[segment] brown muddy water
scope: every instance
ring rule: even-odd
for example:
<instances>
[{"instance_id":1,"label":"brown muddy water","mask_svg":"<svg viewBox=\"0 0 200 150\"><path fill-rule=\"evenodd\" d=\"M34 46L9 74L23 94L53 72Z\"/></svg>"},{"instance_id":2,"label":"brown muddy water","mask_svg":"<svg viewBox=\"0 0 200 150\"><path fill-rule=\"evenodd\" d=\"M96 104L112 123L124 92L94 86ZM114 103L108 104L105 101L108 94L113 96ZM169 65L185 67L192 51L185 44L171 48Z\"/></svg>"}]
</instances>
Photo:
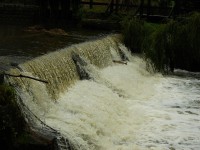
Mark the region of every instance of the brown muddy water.
<instances>
[{"instance_id":1,"label":"brown muddy water","mask_svg":"<svg viewBox=\"0 0 200 150\"><path fill-rule=\"evenodd\" d=\"M0 70L6 70L11 67L11 64L17 64L31 59L38 56L46 54L50 52L58 50L71 45L98 38L107 34L109 34L107 32L103 31L86 30L86 29L67 27L62 28L49 27L27 26L5 25L0 25Z\"/></svg>"}]
</instances>

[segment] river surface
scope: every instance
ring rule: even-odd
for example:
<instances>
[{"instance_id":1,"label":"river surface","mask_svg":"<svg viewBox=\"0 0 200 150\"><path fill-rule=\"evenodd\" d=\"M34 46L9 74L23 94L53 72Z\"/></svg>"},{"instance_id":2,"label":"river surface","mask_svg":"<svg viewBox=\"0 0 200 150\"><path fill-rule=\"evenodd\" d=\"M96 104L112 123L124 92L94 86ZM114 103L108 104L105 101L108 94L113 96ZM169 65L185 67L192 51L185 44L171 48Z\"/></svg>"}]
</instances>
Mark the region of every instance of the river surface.
<instances>
[{"instance_id":1,"label":"river surface","mask_svg":"<svg viewBox=\"0 0 200 150\"><path fill-rule=\"evenodd\" d=\"M151 73L146 70L146 64L144 60L137 56L132 56L123 45L119 45L119 48L126 52L130 61L126 65L120 64L113 64L101 69L90 64L90 73L93 78L92 80L78 80L66 90L61 92L55 103L50 97L44 84L36 82L29 85L29 93L22 90L21 97L30 110L49 126L60 132L68 138L74 146L80 149L99 150L200 150L200 73L193 73L176 69L174 75L164 76L158 73ZM1 55L0 63L8 64L12 61L18 62L27 60L40 55L45 54L73 43L81 42L98 37L95 33L85 36L78 31L70 31L69 34L75 36L71 37L58 37L40 34L36 35L23 34L18 36L13 36L9 28L4 39L1 34L1 45L0 49ZM91 42L81 45L77 45L73 48L80 49L91 46L85 49L91 49L91 53L88 53L89 56L99 56L92 53L93 49ZM40 58L38 62L49 58L53 58L54 55L63 59L62 53L68 50L68 48L59 53L53 53L43 58ZM113 59L119 59L112 44L108 50L111 51ZM55 67L55 71L52 75L64 71L54 65L56 59L49 63ZM102 40L95 43L99 54L104 52L101 48ZM30 61L29 64L35 67L34 70L39 66L34 66L34 62ZM59 77L54 84L58 87ZM24 64L25 71L31 71L26 69L27 64ZM66 79L62 75L60 78ZM96 57L91 59L95 61ZM80 37L78 39L72 37ZM20 84L24 84L23 80Z\"/></svg>"},{"instance_id":2,"label":"river surface","mask_svg":"<svg viewBox=\"0 0 200 150\"><path fill-rule=\"evenodd\" d=\"M0 70L6 70L11 67L9 63L17 63L17 64L48 53L65 47L73 44L80 43L85 41L92 40L105 35L109 33L108 32L102 31L97 31L99 30L93 31L85 29L84 29L69 27L62 28L65 32L66 35L58 34L50 34L41 30L34 30L31 31L27 30L31 27L35 26L36 25L30 26L26 26L6 25L0 25ZM43 27L44 29L48 31L56 28L50 27Z\"/></svg>"},{"instance_id":3,"label":"river surface","mask_svg":"<svg viewBox=\"0 0 200 150\"><path fill-rule=\"evenodd\" d=\"M47 124L52 126L73 139L83 147L86 145L86 149L115 150L200 150L200 80L191 77L163 76L159 74L149 74L144 70L142 60L137 58L133 58L138 61L129 62L127 66L117 65L101 70L100 73L102 78L102 82L86 81L79 81L68 91L62 94L57 103L56 107L51 107L50 111L45 116L45 120ZM108 87L106 83L110 83L112 87ZM120 89L120 92L115 90L115 88Z\"/></svg>"}]
</instances>

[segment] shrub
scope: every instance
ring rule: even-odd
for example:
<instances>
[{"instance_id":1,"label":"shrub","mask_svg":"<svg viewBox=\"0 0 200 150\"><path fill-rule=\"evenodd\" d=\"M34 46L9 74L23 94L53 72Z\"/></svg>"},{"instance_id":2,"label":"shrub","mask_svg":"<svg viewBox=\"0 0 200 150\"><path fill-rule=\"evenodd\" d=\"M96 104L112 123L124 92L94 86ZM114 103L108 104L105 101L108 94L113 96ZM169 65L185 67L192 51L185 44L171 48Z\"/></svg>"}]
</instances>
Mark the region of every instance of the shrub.
<instances>
[{"instance_id":1,"label":"shrub","mask_svg":"<svg viewBox=\"0 0 200 150\"><path fill-rule=\"evenodd\" d=\"M144 26L143 22L135 18L127 17L121 22L122 28L122 32L124 36L124 42L127 47L133 52L141 52L141 48L143 40L145 35L144 30Z\"/></svg>"},{"instance_id":2,"label":"shrub","mask_svg":"<svg viewBox=\"0 0 200 150\"><path fill-rule=\"evenodd\" d=\"M23 131L25 126L25 122L20 110L16 102L16 99L14 89L9 86L5 85L0 85L0 141L2 146L7 149L12 149L14 145L16 139Z\"/></svg>"},{"instance_id":3,"label":"shrub","mask_svg":"<svg viewBox=\"0 0 200 150\"><path fill-rule=\"evenodd\" d=\"M134 18L128 18L123 21L122 25L123 29L124 41L125 45L130 48L134 52L143 52L145 57L149 64L153 66L154 70L166 73L170 71L173 72L174 68L178 68L187 70L192 71L200 71L200 13L194 13L180 21L174 21L172 20L165 24L157 24L159 25L143 22Z\"/></svg>"},{"instance_id":4,"label":"shrub","mask_svg":"<svg viewBox=\"0 0 200 150\"><path fill-rule=\"evenodd\" d=\"M172 21L166 25L160 25L160 27L147 37L143 44L142 50L145 55L146 59L148 60L150 59L149 63L150 62L155 70L162 72L168 72L169 70L173 71L174 67L174 37L174 32L176 28L176 24Z\"/></svg>"},{"instance_id":5,"label":"shrub","mask_svg":"<svg viewBox=\"0 0 200 150\"><path fill-rule=\"evenodd\" d=\"M178 26L176 33L175 43L174 48L175 46L175 63L177 68L182 68L191 71L200 71L200 27L200 14L198 13L193 13L192 15L187 18L181 23L177 22L177 26Z\"/></svg>"}]
</instances>

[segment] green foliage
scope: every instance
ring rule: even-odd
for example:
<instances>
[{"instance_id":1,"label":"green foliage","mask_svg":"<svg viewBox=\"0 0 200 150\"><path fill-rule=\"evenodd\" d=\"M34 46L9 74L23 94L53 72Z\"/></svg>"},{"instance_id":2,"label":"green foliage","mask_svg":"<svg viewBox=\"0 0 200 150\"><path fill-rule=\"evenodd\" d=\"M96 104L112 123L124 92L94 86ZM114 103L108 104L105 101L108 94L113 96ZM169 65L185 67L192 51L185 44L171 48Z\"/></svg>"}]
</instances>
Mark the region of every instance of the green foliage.
<instances>
[{"instance_id":1,"label":"green foliage","mask_svg":"<svg viewBox=\"0 0 200 150\"><path fill-rule=\"evenodd\" d=\"M126 18L121 22L122 28L122 32L124 36L124 42L127 47L133 52L141 52L141 48L144 37L145 36L144 31L143 22L135 18L132 18L128 17Z\"/></svg>"},{"instance_id":2,"label":"green foliage","mask_svg":"<svg viewBox=\"0 0 200 150\"><path fill-rule=\"evenodd\" d=\"M174 67L174 38L175 38L174 34L174 30L176 27L175 23L173 21L165 25L160 25L160 27L151 34L149 36L145 42L144 41L142 49L147 59L150 59L154 69L161 72L168 72L169 70L173 71Z\"/></svg>"},{"instance_id":3,"label":"green foliage","mask_svg":"<svg viewBox=\"0 0 200 150\"><path fill-rule=\"evenodd\" d=\"M179 21L169 21L165 24L160 24L158 25L144 22L133 19L128 19L124 21L122 25L123 29L124 41L125 45L130 48L134 52L143 52L147 61L152 65L155 70L166 73L175 69L173 68L178 68L187 70L192 71L200 71L200 13L194 13L186 18Z\"/></svg>"},{"instance_id":4,"label":"green foliage","mask_svg":"<svg viewBox=\"0 0 200 150\"><path fill-rule=\"evenodd\" d=\"M176 46L175 57L176 63L178 66L179 67L189 70L194 71L198 71L200 70L199 66L200 66L200 25L200 14L198 13L194 13L186 19L183 23L177 23L177 26L179 26L177 29L176 33L177 35L175 39L176 43L175 48ZM178 57L181 56L182 58Z\"/></svg>"},{"instance_id":5,"label":"green foliage","mask_svg":"<svg viewBox=\"0 0 200 150\"><path fill-rule=\"evenodd\" d=\"M15 93L13 89L9 86L5 85L0 85L0 105L3 106L7 105L11 102L12 103L16 103L14 101L15 97Z\"/></svg>"},{"instance_id":6,"label":"green foliage","mask_svg":"<svg viewBox=\"0 0 200 150\"><path fill-rule=\"evenodd\" d=\"M200 14L196 13L194 13L184 20L180 22L176 21L171 21L164 26L162 30L159 30L155 31L155 35L153 43L152 48L154 52L153 57L145 49L144 52L146 52L146 56L151 59L154 65L157 70L165 72L170 70L173 71L174 67L177 68L185 69L191 71L200 71L200 34L199 36L200 30Z\"/></svg>"},{"instance_id":7,"label":"green foliage","mask_svg":"<svg viewBox=\"0 0 200 150\"><path fill-rule=\"evenodd\" d=\"M16 102L16 99L14 89L9 86L5 85L0 85L0 140L2 143L0 144L4 146L8 149L11 149L14 144L15 141L19 134L23 132L25 126L25 122L21 113Z\"/></svg>"}]
</instances>

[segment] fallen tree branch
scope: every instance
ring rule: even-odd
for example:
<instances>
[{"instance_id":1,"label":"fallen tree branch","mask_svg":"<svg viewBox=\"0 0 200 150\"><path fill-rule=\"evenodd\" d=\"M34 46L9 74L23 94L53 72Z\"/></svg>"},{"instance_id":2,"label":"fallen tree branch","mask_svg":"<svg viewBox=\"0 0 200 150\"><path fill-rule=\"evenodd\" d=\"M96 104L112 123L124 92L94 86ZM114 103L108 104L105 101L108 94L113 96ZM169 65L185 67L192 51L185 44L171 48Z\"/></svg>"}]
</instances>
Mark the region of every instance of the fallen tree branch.
<instances>
[{"instance_id":1,"label":"fallen tree branch","mask_svg":"<svg viewBox=\"0 0 200 150\"><path fill-rule=\"evenodd\" d=\"M18 75L16 75L5 73L2 74L13 77L27 78L31 79L41 82L48 84L48 81L40 79L39 79L32 77L20 74Z\"/></svg>"},{"instance_id":2,"label":"fallen tree branch","mask_svg":"<svg viewBox=\"0 0 200 150\"><path fill-rule=\"evenodd\" d=\"M116 60L113 60L114 63L118 63L122 64L127 65L127 62L120 61Z\"/></svg>"}]
</instances>

